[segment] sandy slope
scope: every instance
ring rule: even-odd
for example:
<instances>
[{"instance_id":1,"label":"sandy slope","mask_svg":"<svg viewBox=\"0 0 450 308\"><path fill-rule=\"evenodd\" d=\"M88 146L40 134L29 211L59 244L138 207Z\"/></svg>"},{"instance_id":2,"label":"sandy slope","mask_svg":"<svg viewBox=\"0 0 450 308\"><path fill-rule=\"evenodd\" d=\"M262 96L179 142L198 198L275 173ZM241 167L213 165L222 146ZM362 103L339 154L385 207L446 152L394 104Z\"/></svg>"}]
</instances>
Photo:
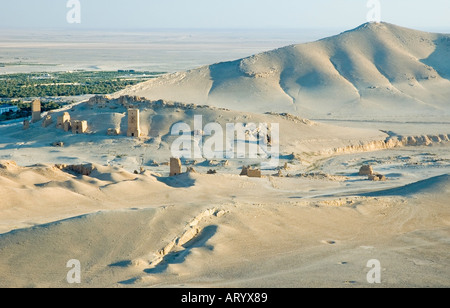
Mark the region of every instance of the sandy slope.
<instances>
[{"instance_id":1,"label":"sandy slope","mask_svg":"<svg viewBox=\"0 0 450 308\"><path fill-rule=\"evenodd\" d=\"M17 202L12 206L1 205L2 230L17 229L0 236L0 258L1 286L68 287L66 261L77 258L82 263L82 287L177 286L224 287L316 287L370 287L366 280L368 259L379 259L382 265L382 286L449 286L448 260L450 213L447 201L450 191L448 174L408 184L406 179L371 187L379 193L374 198L358 193L347 193L345 197L298 198L311 191L327 193L337 190L372 186L365 179L354 175L344 182L303 178L277 178L251 179L229 175L182 175L177 181L192 184L176 188L163 183L151 174L134 175L115 168L101 168L90 177L79 176L46 166L23 168L2 162L9 166L1 172L2 185ZM17 183L17 178L23 178L24 174L34 174ZM22 202L33 198L36 202ZM111 183L104 178L115 178ZM46 205L39 202L44 197ZM20 228L35 223L33 227Z\"/></svg>"},{"instance_id":2,"label":"sandy slope","mask_svg":"<svg viewBox=\"0 0 450 308\"><path fill-rule=\"evenodd\" d=\"M365 24L353 30L312 43L289 46L235 61L219 63L184 72L167 75L135 86L120 92L116 95L128 94L142 96L152 99L164 99L199 104L206 104L238 110L257 112L289 112L303 117L312 118L322 117L341 118L388 119L401 117L407 119L420 112L423 119L432 120L449 114L448 97L450 93L450 68L446 62L450 55L449 46L450 39L449 35L426 33L412 30L385 23L379 24Z\"/></svg>"}]
</instances>

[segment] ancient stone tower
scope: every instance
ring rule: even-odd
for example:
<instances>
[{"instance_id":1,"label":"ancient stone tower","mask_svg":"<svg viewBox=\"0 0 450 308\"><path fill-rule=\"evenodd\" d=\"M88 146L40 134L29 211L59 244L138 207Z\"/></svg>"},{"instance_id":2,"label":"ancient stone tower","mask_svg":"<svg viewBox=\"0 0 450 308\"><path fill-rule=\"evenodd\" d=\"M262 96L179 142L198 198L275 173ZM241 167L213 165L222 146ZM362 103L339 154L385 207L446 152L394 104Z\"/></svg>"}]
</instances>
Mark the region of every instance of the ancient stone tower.
<instances>
[{"instance_id":1,"label":"ancient stone tower","mask_svg":"<svg viewBox=\"0 0 450 308\"><path fill-rule=\"evenodd\" d=\"M178 175L182 173L182 167L181 160L178 158L171 158L170 161L170 176L174 176Z\"/></svg>"},{"instance_id":2,"label":"ancient stone tower","mask_svg":"<svg viewBox=\"0 0 450 308\"><path fill-rule=\"evenodd\" d=\"M72 132L74 134L82 134L86 132L88 128L88 126L87 121L72 120L71 122Z\"/></svg>"},{"instance_id":3,"label":"ancient stone tower","mask_svg":"<svg viewBox=\"0 0 450 308\"><path fill-rule=\"evenodd\" d=\"M128 125L127 136L130 137L139 137L141 133L140 128L139 114L139 110L137 109L128 109Z\"/></svg>"},{"instance_id":4,"label":"ancient stone tower","mask_svg":"<svg viewBox=\"0 0 450 308\"><path fill-rule=\"evenodd\" d=\"M40 100L36 99L38 100L33 100L31 104L32 116L32 123L33 123L37 122L41 120L41 104Z\"/></svg>"},{"instance_id":5,"label":"ancient stone tower","mask_svg":"<svg viewBox=\"0 0 450 308\"><path fill-rule=\"evenodd\" d=\"M67 112L63 112L65 113L61 116L57 117L57 128L61 129L65 129L66 125L66 123L68 123L67 127L68 127L70 126L71 118L70 114ZM67 132L69 128L66 129Z\"/></svg>"}]
</instances>

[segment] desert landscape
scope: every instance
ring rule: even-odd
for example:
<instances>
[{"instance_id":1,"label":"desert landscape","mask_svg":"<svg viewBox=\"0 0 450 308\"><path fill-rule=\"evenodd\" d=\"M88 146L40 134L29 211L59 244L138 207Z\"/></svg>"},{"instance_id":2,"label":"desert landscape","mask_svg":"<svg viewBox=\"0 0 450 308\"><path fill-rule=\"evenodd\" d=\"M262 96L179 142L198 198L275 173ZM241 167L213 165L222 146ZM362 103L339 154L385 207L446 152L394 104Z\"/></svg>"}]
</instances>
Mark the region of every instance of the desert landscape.
<instances>
[{"instance_id":1,"label":"desert landscape","mask_svg":"<svg viewBox=\"0 0 450 308\"><path fill-rule=\"evenodd\" d=\"M7 121L0 124L0 287L91 287L114 288L141 287L262 288L335 287L450 287L449 253L450 245L450 64L450 35L417 31L386 23L366 23L352 30L316 41L282 47L243 58L165 74L108 95L90 95L59 109L43 112L37 99L33 103L32 118ZM81 266L81 282L74 284L68 282L68 260L78 260ZM240 122L246 129L243 135L218 135L216 129ZM183 156L174 158L174 145L181 136L192 142ZM369 260L379 260L381 283L371 283ZM265 146L254 156L239 155L239 149L247 150L261 142ZM215 140L212 158L204 154L211 140ZM271 129L265 134L251 123L262 124ZM181 123L189 130L182 135L174 128ZM215 136L207 127L215 123ZM198 148L201 156L189 155Z\"/></svg>"}]
</instances>

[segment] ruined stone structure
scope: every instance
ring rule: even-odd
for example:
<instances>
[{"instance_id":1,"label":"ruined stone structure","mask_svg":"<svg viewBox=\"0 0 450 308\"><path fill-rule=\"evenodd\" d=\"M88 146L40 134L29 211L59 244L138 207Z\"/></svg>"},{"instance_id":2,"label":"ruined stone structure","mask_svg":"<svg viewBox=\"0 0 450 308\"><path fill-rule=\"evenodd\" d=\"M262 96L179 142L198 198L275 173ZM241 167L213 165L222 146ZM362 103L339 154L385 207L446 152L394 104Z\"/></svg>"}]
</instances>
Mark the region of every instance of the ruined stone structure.
<instances>
[{"instance_id":1,"label":"ruined stone structure","mask_svg":"<svg viewBox=\"0 0 450 308\"><path fill-rule=\"evenodd\" d=\"M72 128L71 125L71 121L67 121L69 122L64 122L63 128L65 132L69 132Z\"/></svg>"},{"instance_id":2,"label":"ruined stone structure","mask_svg":"<svg viewBox=\"0 0 450 308\"><path fill-rule=\"evenodd\" d=\"M64 129L65 131L69 131L70 127L70 123L71 119L70 114L67 112L63 112L65 113L61 116L57 117L57 123L56 127L60 129Z\"/></svg>"},{"instance_id":3,"label":"ruined stone structure","mask_svg":"<svg viewBox=\"0 0 450 308\"><path fill-rule=\"evenodd\" d=\"M178 158L171 158L170 161L170 177L178 175L182 173L182 167L181 160Z\"/></svg>"},{"instance_id":4,"label":"ruined stone structure","mask_svg":"<svg viewBox=\"0 0 450 308\"><path fill-rule=\"evenodd\" d=\"M365 165L361 167L359 173L360 176L369 176L374 174L374 172L372 166L368 165Z\"/></svg>"},{"instance_id":5,"label":"ruined stone structure","mask_svg":"<svg viewBox=\"0 0 450 308\"><path fill-rule=\"evenodd\" d=\"M92 109L95 105L96 106L100 108L105 108L107 103L110 101L110 97L102 95L97 95L89 99L88 104Z\"/></svg>"},{"instance_id":6,"label":"ruined stone structure","mask_svg":"<svg viewBox=\"0 0 450 308\"><path fill-rule=\"evenodd\" d=\"M369 175L368 179L372 181L387 181L387 180L386 176L379 174L371 174L373 175Z\"/></svg>"},{"instance_id":7,"label":"ruined stone structure","mask_svg":"<svg viewBox=\"0 0 450 308\"><path fill-rule=\"evenodd\" d=\"M42 127L46 128L46 127L50 126L53 122L53 119L51 115L47 115L44 119L44 121L42 123Z\"/></svg>"},{"instance_id":8,"label":"ruined stone structure","mask_svg":"<svg viewBox=\"0 0 450 308\"><path fill-rule=\"evenodd\" d=\"M144 98L143 98L135 96L126 95L124 96L120 96L118 99L118 103L123 106L127 108L131 106L129 105L136 103L148 101Z\"/></svg>"},{"instance_id":9,"label":"ruined stone structure","mask_svg":"<svg viewBox=\"0 0 450 308\"><path fill-rule=\"evenodd\" d=\"M248 169L248 177L257 178L261 178L262 176L261 170L259 169L250 169L252 168Z\"/></svg>"},{"instance_id":10,"label":"ruined stone structure","mask_svg":"<svg viewBox=\"0 0 450 308\"><path fill-rule=\"evenodd\" d=\"M141 133L140 128L139 114L139 110L137 109L128 109L128 125L127 136L130 137L140 137Z\"/></svg>"},{"instance_id":11,"label":"ruined stone structure","mask_svg":"<svg viewBox=\"0 0 450 308\"><path fill-rule=\"evenodd\" d=\"M54 147L64 147L64 142L60 141L56 141L58 142L53 142L52 145Z\"/></svg>"},{"instance_id":12,"label":"ruined stone structure","mask_svg":"<svg viewBox=\"0 0 450 308\"><path fill-rule=\"evenodd\" d=\"M243 166L242 170L240 174L240 176L248 176L248 169L251 167L247 166Z\"/></svg>"},{"instance_id":13,"label":"ruined stone structure","mask_svg":"<svg viewBox=\"0 0 450 308\"><path fill-rule=\"evenodd\" d=\"M77 174L86 176L90 176L90 175L96 168L93 164L73 165L58 164L54 166L60 170L67 171L71 171Z\"/></svg>"},{"instance_id":14,"label":"ruined stone structure","mask_svg":"<svg viewBox=\"0 0 450 308\"><path fill-rule=\"evenodd\" d=\"M262 176L261 170L259 169L254 169L249 166L243 166L240 176L245 176L257 178L261 178Z\"/></svg>"},{"instance_id":15,"label":"ruined stone structure","mask_svg":"<svg viewBox=\"0 0 450 308\"><path fill-rule=\"evenodd\" d=\"M32 123L33 123L37 122L41 120L41 104L40 100L36 99L38 100L33 100L31 104L32 116Z\"/></svg>"},{"instance_id":16,"label":"ruined stone structure","mask_svg":"<svg viewBox=\"0 0 450 308\"><path fill-rule=\"evenodd\" d=\"M82 134L86 132L88 128L87 121L73 120L71 122L72 133L75 134Z\"/></svg>"}]
</instances>

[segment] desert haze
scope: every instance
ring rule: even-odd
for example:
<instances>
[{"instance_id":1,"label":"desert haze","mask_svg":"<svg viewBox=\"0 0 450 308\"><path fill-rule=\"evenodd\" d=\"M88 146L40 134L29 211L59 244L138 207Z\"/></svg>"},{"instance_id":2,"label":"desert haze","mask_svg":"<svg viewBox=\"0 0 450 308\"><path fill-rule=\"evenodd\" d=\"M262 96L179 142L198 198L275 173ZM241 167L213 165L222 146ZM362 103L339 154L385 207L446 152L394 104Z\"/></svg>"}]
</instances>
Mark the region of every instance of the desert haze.
<instances>
[{"instance_id":1,"label":"desert haze","mask_svg":"<svg viewBox=\"0 0 450 308\"><path fill-rule=\"evenodd\" d=\"M350 31L314 42L288 46L234 61L218 63L186 71L166 74L107 96L95 96L54 111L40 114L41 119L23 124L23 120L0 123L0 287L378 287L450 287L450 281L450 150L450 35L420 32L385 23L368 23ZM174 125L183 121L196 134L195 116L201 116L203 124L216 123L223 127L230 123L266 123L279 125L279 138L270 145L280 147L277 166L261 168L273 156L205 158L181 158L183 174L170 176L173 144L178 136L170 134ZM68 284L68 260L78 260L81 265L81 284ZM379 260L381 284L372 284L368 279L370 260ZM245 165L261 170L261 178L240 173ZM240 143L251 144L261 136L251 130ZM136 123L140 136L126 136ZM130 120L130 109L137 110L138 118Z\"/></svg>"}]
</instances>

